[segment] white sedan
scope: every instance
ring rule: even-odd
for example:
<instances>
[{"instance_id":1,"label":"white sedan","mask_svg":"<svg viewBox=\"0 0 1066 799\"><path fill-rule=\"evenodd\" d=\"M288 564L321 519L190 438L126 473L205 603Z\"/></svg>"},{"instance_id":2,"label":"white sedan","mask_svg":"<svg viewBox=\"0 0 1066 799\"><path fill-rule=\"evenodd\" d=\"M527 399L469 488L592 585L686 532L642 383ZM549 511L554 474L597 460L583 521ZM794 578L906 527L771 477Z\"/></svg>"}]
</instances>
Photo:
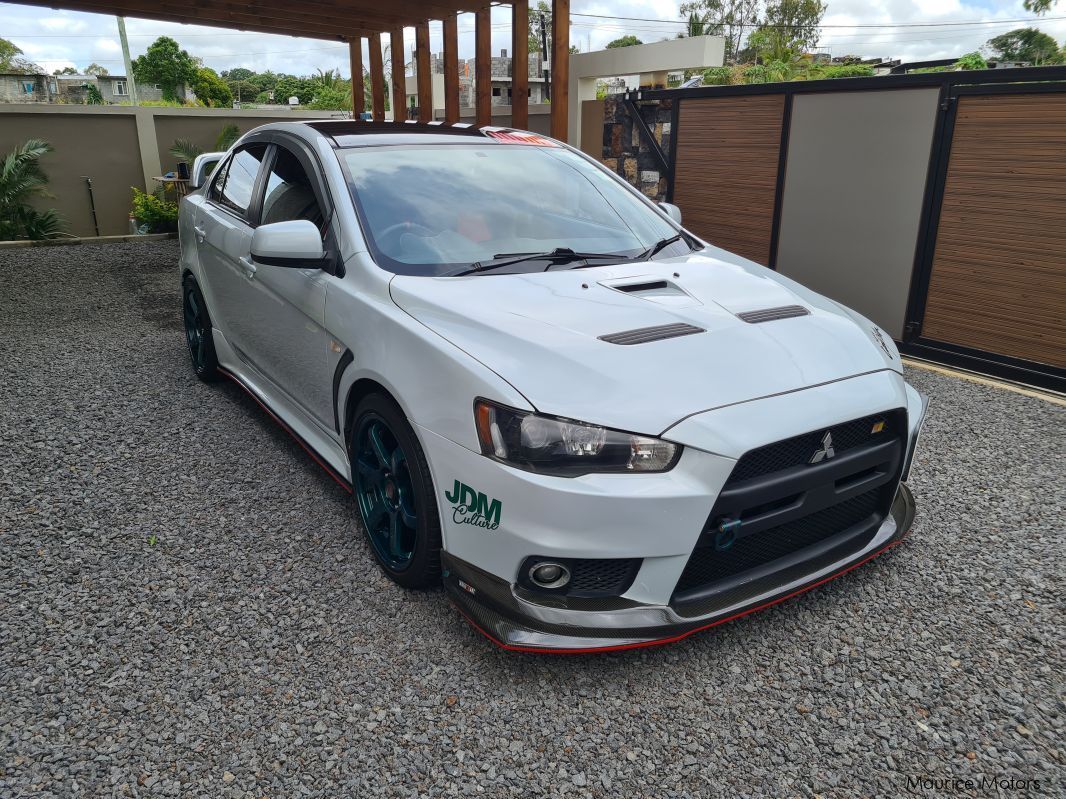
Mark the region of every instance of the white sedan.
<instances>
[{"instance_id":1,"label":"white sedan","mask_svg":"<svg viewBox=\"0 0 1066 799\"><path fill-rule=\"evenodd\" d=\"M458 126L325 121L268 124L242 137L180 207L181 270L187 338L196 374L208 382L224 375L244 386L356 498L363 529L384 572L407 589L443 583L461 612L495 643L517 650L590 652L671 641L789 597L847 571L898 543L911 526L915 506L905 485L926 403L903 379L901 359L890 337L867 319L763 267L710 245L683 229L676 207L653 203L595 161L553 139L514 130Z\"/></svg>"}]
</instances>

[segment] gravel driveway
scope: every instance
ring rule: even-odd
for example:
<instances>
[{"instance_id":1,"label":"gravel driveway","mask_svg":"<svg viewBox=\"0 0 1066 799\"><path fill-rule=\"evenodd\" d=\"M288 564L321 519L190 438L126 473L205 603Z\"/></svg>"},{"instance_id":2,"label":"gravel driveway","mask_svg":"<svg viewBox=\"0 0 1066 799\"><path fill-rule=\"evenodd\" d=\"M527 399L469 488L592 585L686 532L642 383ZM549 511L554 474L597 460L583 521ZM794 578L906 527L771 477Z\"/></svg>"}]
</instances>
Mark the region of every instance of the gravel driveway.
<instances>
[{"instance_id":1,"label":"gravel driveway","mask_svg":"<svg viewBox=\"0 0 1066 799\"><path fill-rule=\"evenodd\" d=\"M927 371L911 370L910 379L934 400L913 479L920 514L909 542L850 575L776 607L667 647L607 655L558 657L504 654L467 626L440 591L406 594L381 576L356 525L353 501L235 385L200 385L190 370L181 331L175 241L0 252L0 796L202 796L206 797L555 796L594 797L1064 795L1064 438L1066 407ZM974 779L975 789L908 787L908 779ZM982 777L1040 781L1021 790L977 784Z\"/></svg>"}]
</instances>

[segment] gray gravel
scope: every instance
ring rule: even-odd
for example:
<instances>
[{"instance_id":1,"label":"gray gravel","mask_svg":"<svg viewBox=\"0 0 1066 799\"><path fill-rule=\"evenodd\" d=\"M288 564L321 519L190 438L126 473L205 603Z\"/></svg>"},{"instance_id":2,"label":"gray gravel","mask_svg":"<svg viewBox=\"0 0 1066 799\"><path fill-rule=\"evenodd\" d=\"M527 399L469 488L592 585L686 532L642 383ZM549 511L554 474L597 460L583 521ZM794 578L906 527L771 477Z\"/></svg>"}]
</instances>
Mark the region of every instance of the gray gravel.
<instances>
[{"instance_id":1,"label":"gray gravel","mask_svg":"<svg viewBox=\"0 0 1066 799\"><path fill-rule=\"evenodd\" d=\"M181 336L175 242L0 251L0 796L324 796L900 796L910 777L1040 779L1039 789L913 790L917 795L1062 795L1064 788L1063 699L1064 407L923 370L909 376L935 403L913 477L920 513L910 542L850 575L800 598L669 647L608 655L568 657L514 655L499 651L466 625L441 592L405 593L381 577L355 523L353 502L234 385L202 386L191 373Z\"/></svg>"}]
</instances>

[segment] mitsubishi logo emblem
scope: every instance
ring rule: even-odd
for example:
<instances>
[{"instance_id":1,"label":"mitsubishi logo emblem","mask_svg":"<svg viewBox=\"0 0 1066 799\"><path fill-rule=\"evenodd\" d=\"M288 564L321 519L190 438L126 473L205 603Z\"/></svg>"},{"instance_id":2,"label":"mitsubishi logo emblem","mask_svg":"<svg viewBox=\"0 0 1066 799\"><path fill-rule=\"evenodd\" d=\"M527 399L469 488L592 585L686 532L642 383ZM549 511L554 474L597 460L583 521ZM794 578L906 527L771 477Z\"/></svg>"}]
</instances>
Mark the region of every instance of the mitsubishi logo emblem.
<instances>
[{"instance_id":1,"label":"mitsubishi logo emblem","mask_svg":"<svg viewBox=\"0 0 1066 799\"><path fill-rule=\"evenodd\" d=\"M835 453L833 446L831 431L827 431L821 441L821 448L814 453L809 462L811 464L815 464L834 457Z\"/></svg>"}]
</instances>

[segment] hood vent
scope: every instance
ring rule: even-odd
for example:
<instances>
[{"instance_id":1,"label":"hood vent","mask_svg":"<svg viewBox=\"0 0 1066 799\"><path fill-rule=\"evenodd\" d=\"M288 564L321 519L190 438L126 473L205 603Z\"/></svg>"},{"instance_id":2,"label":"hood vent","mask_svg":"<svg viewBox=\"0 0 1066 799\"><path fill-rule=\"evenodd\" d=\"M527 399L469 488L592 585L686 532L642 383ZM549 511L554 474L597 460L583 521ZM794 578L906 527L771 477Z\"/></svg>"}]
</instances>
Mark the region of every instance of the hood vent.
<instances>
[{"instance_id":1,"label":"hood vent","mask_svg":"<svg viewBox=\"0 0 1066 799\"><path fill-rule=\"evenodd\" d=\"M739 313L736 315L743 321L754 324L802 316L810 314L810 311L805 307L797 305L789 305L780 307L757 310Z\"/></svg>"},{"instance_id":2,"label":"hood vent","mask_svg":"<svg viewBox=\"0 0 1066 799\"><path fill-rule=\"evenodd\" d=\"M664 280L660 280L651 282L618 284L611 287L626 293L640 292L644 292L656 290L669 289L669 284Z\"/></svg>"},{"instance_id":3,"label":"hood vent","mask_svg":"<svg viewBox=\"0 0 1066 799\"><path fill-rule=\"evenodd\" d=\"M641 328L600 336L599 339L609 343L621 345L635 345L705 332L703 328L683 323L665 325Z\"/></svg>"}]
</instances>

